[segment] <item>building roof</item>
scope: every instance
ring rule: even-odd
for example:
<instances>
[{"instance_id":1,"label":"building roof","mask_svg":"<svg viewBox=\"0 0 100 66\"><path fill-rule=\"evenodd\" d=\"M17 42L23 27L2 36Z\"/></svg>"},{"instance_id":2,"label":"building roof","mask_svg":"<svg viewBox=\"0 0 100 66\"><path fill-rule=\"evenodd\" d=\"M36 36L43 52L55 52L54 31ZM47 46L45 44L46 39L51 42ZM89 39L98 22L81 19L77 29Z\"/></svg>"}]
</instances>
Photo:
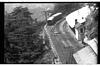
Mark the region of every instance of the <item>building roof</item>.
<instances>
[{"instance_id":1,"label":"building roof","mask_svg":"<svg viewBox=\"0 0 100 66\"><path fill-rule=\"evenodd\" d=\"M58 13L57 13L48 18L47 20L52 20L59 15L63 13L60 12Z\"/></svg>"},{"instance_id":2,"label":"building roof","mask_svg":"<svg viewBox=\"0 0 100 66\"><path fill-rule=\"evenodd\" d=\"M90 8L88 6L84 6L86 7L83 7L77 10L66 16L66 20L68 23L72 28L75 26L75 21L77 18L77 22L82 23L86 21L86 19L85 19L90 13Z\"/></svg>"}]
</instances>

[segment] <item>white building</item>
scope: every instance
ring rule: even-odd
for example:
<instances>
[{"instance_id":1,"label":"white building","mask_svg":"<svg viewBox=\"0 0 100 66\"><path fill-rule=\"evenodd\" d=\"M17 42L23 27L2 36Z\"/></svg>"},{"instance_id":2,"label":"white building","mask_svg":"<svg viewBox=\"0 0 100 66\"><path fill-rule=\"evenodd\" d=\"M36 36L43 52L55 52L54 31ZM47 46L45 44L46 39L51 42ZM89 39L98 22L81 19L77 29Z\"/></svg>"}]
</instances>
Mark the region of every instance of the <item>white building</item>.
<instances>
[{"instance_id":1,"label":"white building","mask_svg":"<svg viewBox=\"0 0 100 66\"><path fill-rule=\"evenodd\" d=\"M97 55L98 53L98 49L97 45L98 43L96 39L95 38L91 40L88 40L87 36L86 38L85 36L84 42L88 44L94 51Z\"/></svg>"},{"instance_id":2,"label":"white building","mask_svg":"<svg viewBox=\"0 0 100 66\"><path fill-rule=\"evenodd\" d=\"M78 64L87 64L91 65L92 64L97 64L97 56L94 52L90 46L87 46L85 47L73 54L73 55L75 59Z\"/></svg>"},{"instance_id":3,"label":"white building","mask_svg":"<svg viewBox=\"0 0 100 66\"><path fill-rule=\"evenodd\" d=\"M87 5L86 6L79 9L73 12L66 16L66 20L70 27L73 28L74 28L76 24L75 25L75 20L77 20L77 22L81 24L82 23L86 22L87 15L88 16L91 12L92 11L94 10L93 6L92 8ZM75 34L77 41L79 39L78 36L79 36L79 32L78 29L75 28Z\"/></svg>"}]
</instances>

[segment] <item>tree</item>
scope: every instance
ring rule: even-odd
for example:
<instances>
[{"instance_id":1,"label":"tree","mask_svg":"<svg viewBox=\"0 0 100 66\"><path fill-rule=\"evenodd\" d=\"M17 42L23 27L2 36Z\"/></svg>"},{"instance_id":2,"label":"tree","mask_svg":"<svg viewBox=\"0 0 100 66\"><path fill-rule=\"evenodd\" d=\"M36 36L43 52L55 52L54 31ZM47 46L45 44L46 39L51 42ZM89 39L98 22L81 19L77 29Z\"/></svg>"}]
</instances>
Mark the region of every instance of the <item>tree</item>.
<instances>
[{"instance_id":1,"label":"tree","mask_svg":"<svg viewBox=\"0 0 100 66\"><path fill-rule=\"evenodd\" d=\"M58 12L62 12L64 16L67 15L72 12L84 6L84 3L56 3L52 14L54 14Z\"/></svg>"},{"instance_id":2,"label":"tree","mask_svg":"<svg viewBox=\"0 0 100 66\"><path fill-rule=\"evenodd\" d=\"M32 24L33 20L31 17L31 13L28 10L28 8L16 7L13 11L12 13L7 13L9 14L5 15L4 34L5 32L4 37L4 43L5 41L4 46L4 62L7 63L35 63L36 60L43 57L44 54L46 50L45 49L45 45L44 47L42 40L43 42L42 38L40 38L39 34L41 30L41 27L37 25Z\"/></svg>"},{"instance_id":3,"label":"tree","mask_svg":"<svg viewBox=\"0 0 100 66\"><path fill-rule=\"evenodd\" d=\"M87 28L86 27L87 32L86 33L88 34L86 34L90 40L91 39L96 38L98 41L98 9L96 9L97 7L99 6L95 6L94 7L92 3L92 5L90 3L90 6L93 6L93 7L97 10L91 11L91 12L89 16L88 16L86 20L87 20L86 24L85 24Z\"/></svg>"}]
</instances>

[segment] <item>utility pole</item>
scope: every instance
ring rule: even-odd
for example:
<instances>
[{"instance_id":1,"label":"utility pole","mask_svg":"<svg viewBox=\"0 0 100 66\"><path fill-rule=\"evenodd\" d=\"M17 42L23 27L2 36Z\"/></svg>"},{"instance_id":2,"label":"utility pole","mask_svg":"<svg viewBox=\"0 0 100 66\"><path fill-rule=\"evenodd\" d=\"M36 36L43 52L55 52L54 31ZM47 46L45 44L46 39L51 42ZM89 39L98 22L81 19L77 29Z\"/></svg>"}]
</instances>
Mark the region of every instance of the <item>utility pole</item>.
<instances>
[{"instance_id":1,"label":"utility pole","mask_svg":"<svg viewBox=\"0 0 100 66\"><path fill-rule=\"evenodd\" d=\"M43 30L43 44L45 44L45 34L44 27L42 28ZM47 21L47 11L43 11L45 16L45 24Z\"/></svg>"},{"instance_id":2,"label":"utility pole","mask_svg":"<svg viewBox=\"0 0 100 66\"><path fill-rule=\"evenodd\" d=\"M45 21L47 24L47 19L49 16L50 11L48 7L45 11L41 11L44 13L45 17ZM42 28L43 30L43 39L45 39L45 33L44 28ZM43 44L45 44L45 40L43 40Z\"/></svg>"},{"instance_id":3,"label":"utility pole","mask_svg":"<svg viewBox=\"0 0 100 66\"><path fill-rule=\"evenodd\" d=\"M48 11L43 11L45 16L45 22L47 22Z\"/></svg>"},{"instance_id":4,"label":"utility pole","mask_svg":"<svg viewBox=\"0 0 100 66\"><path fill-rule=\"evenodd\" d=\"M45 16L45 20L47 23L47 20L50 15L51 12L52 14L52 9L51 11L48 7L45 11L43 11Z\"/></svg>"}]
</instances>

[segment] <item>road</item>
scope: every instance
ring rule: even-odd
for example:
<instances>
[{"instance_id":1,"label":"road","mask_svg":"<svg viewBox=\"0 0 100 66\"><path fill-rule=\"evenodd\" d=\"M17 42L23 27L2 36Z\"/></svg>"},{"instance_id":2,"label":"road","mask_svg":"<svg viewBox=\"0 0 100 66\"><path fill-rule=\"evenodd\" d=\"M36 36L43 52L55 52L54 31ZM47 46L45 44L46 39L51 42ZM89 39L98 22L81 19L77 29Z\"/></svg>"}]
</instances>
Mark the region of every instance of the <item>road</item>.
<instances>
[{"instance_id":1,"label":"road","mask_svg":"<svg viewBox=\"0 0 100 66\"><path fill-rule=\"evenodd\" d=\"M52 45L53 47L53 49L56 54L59 58L60 62L63 64L76 64L76 62L73 56L73 52L74 53L79 50L84 46L78 42L75 38L73 33L69 27L68 28L67 22L63 19L61 20L58 22L56 22L58 23L53 26L45 26L46 32L47 34L48 32L49 38L49 39L52 43L51 47Z\"/></svg>"}]
</instances>

